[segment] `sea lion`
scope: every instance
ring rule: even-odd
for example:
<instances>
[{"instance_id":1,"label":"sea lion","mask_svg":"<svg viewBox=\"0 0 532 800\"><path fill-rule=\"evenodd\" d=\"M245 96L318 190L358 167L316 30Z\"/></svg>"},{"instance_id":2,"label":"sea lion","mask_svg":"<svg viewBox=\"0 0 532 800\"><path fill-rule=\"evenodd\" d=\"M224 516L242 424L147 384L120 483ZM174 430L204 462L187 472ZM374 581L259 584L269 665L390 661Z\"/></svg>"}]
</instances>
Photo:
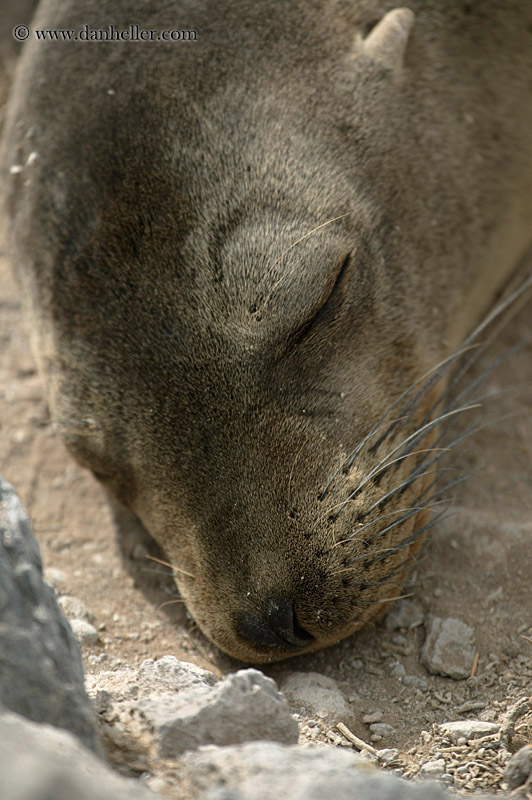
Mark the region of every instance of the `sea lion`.
<instances>
[{"instance_id":1,"label":"sea lion","mask_svg":"<svg viewBox=\"0 0 532 800\"><path fill-rule=\"evenodd\" d=\"M70 452L132 510L169 555L181 593L200 627L221 649L248 662L264 662L323 647L348 635L386 608L415 562L415 552L451 479L439 471L442 441L453 440L452 420L475 399L446 389L455 352L532 242L532 5L519 1L411 0L405 9L378 0L218 2L195 0L174 4L129 0L118 5L100 0L44 0L21 60L8 111L3 159L12 259L21 282L53 418ZM196 39L137 41L42 41L33 30L108 30L195 30Z\"/></svg>"}]
</instances>

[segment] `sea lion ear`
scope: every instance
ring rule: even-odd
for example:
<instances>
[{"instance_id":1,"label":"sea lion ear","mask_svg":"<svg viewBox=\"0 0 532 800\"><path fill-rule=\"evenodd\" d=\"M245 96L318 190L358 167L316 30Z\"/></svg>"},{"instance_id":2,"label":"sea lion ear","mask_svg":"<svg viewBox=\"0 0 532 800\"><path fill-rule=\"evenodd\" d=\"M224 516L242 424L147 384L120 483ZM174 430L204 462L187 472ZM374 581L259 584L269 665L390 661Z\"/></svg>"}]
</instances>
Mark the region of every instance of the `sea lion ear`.
<instances>
[{"instance_id":1,"label":"sea lion ear","mask_svg":"<svg viewBox=\"0 0 532 800\"><path fill-rule=\"evenodd\" d=\"M406 47L415 18L414 12L407 8L397 8L388 12L375 26L362 42L362 52L369 58L377 63L383 68L397 74L402 68Z\"/></svg>"}]
</instances>

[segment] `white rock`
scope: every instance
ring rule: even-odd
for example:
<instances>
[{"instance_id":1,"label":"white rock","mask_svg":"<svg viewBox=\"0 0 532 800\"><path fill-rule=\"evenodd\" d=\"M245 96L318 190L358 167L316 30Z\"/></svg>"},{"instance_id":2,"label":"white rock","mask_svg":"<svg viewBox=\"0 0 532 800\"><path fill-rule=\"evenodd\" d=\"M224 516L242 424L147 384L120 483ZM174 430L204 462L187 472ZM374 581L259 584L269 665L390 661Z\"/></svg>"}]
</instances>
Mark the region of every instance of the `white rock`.
<instances>
[{"instance_id":1,"label":"white rock","mask_svg":"<svg viewBox=\"0 0 532 800\"><path fill-rule=\"evenodd\" d=\"M59 591L61 587L65 585L67 581L67 577L65 573L61 570L53 567L48 567L44 573L44 579L57 591Z\"/></svg>"},{"instance_id":2,"label":"white rock","mask_svg":"<svg viewBox=\"0 0 532 800\"><path fill-rule=\"evenodd\" d=\"M386 766L387 765L395 761L399 758L400 752L398 749L392 748L384 748L377 751L377 757L380 763Z\"/></svg>"},{"instance_id":3,"label":"white rock","mask_svg":"<svg viewBox=\"0 0 532 800\"><path fill-rule=\"evenodd\" d=\"M380 737L384 737L389 736L395 733L395 729L389 724L381 722L377 722L369 725L371 733L375 735Z\"/></svg>"},{"instance_id":4,"label":"white rock","mask_svg":"<svg viewBox=\"0 0 532 800\"><path fill-rule=\"evenodd\" d=\"M216 676L211 672L203 669L191 663L179 661L175 656L167 655L156 660L148 659L142 662L138 670L138 681L144 691L154 691L159 692L163 690L172 691L182 691L195 686L213 686L217 681Z\"/></svg>"},{"instance_id":5,"label":"white rock","mask_svg":"<svg viewBox=\"0 0 532 800\"><path fill-rule=\"evenodd\" d=\"M422 765L419 773L421 777L429 779L436 779L440 777L444 774L446 765L445 760L442 758L433 760L427 762Z\"/></svg>"},{"instance_id":6,"label":"white rock","mask_svg":"<svg viewBox=\"0 0 532 800\"><path fill-rule=\"evenodd\" d=\"M312 716L324 720L333 725L339 722L349 724L354 722L354 713L334 680L322 674L313 672L294 672L282 681L281 689L291 703L298 708L302 707Z\"/></svg>"},{"instance_id":7,"label":"white rock","mask_svg":"<svg viewBox=\"0 0 532 800\"><path fill-rule=\"evenodd\" d=\"M80 645L91 646L98 642L98 633L92 625L84 620L78 619L73 619L69 621L73 634Z\"/></svg>"},{"instance_id":8,"label":"white rock","mask_svg":"<svg viewBox=\"0 0 532 800\"><path fill-rule=\"evenodd\" d=\"M449 736L453 741L457 741L460 737L468 740L492 734L496 733L500 730L500 725L496 723L477 720L462 720L458 721L446 722L438 726L440 731L445 735Z\"/></svg>"}]
</instances>

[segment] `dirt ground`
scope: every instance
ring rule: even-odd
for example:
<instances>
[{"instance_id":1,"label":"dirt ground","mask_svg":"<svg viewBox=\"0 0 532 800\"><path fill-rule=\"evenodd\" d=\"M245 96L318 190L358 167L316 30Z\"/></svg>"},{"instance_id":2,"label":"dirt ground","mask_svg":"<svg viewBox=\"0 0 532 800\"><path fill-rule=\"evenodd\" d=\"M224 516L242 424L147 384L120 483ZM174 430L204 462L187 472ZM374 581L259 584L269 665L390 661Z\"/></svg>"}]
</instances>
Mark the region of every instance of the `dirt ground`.
<instances>
[{"instance_id":1,"label":"dirt ground","mask_svg":"<svg viewBox=\"0 0 532 800\"><path fill-rule=\"evenodd\" d=\"M497 721L521 697L532 695L532 392L532 299L517 315L484 355L480 369L519 341L523 348L492 373L487 391L495 393L488 405L504 418L467 441L461 454L464 466L478 466L477 476L457 487L452 512L435 530L408 591L427 613L460 619L473 627L479 658L475 676L461 681L430 675L418 661L424 634L423 625L397 634L378 624L322 652L267 667L263 671L278 680L292 671L315 671L336 679L361 712L352 732L371 743L371 732L361 716L375 712L394 729L374 746L399 749L392 768L408 776L415 775L424 761L446 757L447 773L454 775L454 786L464 791L501 789L502 769L510 753L486 748L486 742L452 749L436 730L436 723L467 718ZM132 530L118 537L105 494L92 476L72 462L53 430L22 317L16 285L3 252L0 258L0 473L15 486L32 518L47 573L59 593L80 598L92 612L99 635L99 643L83 649L86 673L138 666L143 659L172 654L222 675L243 665L222 654L202 636L180 603L164 604L176 599L176 591L164 568L146 559L146 545ZM333 746L348 743L329 725L309 726L301 719L302 739L327 741ZM510 751L532 740L532 714L519 719ZM404 686L396 675L396 661L405 666L406 674L424 679L416 685Z\"/></svg>"}]
</instances>

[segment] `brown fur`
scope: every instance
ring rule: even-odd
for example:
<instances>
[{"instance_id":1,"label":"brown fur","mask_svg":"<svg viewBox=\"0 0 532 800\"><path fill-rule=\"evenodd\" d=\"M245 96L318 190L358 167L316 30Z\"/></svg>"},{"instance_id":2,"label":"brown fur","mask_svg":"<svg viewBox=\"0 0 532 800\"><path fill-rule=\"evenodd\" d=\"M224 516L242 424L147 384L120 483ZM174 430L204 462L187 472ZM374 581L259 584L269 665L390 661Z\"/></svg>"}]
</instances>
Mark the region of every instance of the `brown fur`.
<instances>
[{"instance_id":1,"label":"brown fur","mask_svg":"<svg viewBox=\"0 0 532 800\"><path fill-rule=\"evenodd\" d=\"M180 570L176 581L199 626L225 651L252 662L289 656L294 651L254 641L241 632L244 617L271 627L279 602L294 605L297 625L315 638L306 649L325 646L354 631L382 609L381 600L399 593L423 523L413 515L386 534L368 524L380 515L378 501L410 474L412 455L350 497L372 469L421 423L432 403L423 397L407 421L375 448L376 432L353 463L332 477L399 395L458 345L528 248L532 238L532 5L518 0L408 2L411 11L391 12L394 4L378 0L218 2L190 0L174 5L136 0L118 4L96 0L45 0L33 26L38 28L127 27L197 29L197 43L30 43L20 64L9 110L3 160L14 264L21 277L52 412L70 451L135 512ZM392 518L415 503L426 477L385 506ZM433 431L414 449L427 448L438 439Z\"/></svg>"}]
</instances>

